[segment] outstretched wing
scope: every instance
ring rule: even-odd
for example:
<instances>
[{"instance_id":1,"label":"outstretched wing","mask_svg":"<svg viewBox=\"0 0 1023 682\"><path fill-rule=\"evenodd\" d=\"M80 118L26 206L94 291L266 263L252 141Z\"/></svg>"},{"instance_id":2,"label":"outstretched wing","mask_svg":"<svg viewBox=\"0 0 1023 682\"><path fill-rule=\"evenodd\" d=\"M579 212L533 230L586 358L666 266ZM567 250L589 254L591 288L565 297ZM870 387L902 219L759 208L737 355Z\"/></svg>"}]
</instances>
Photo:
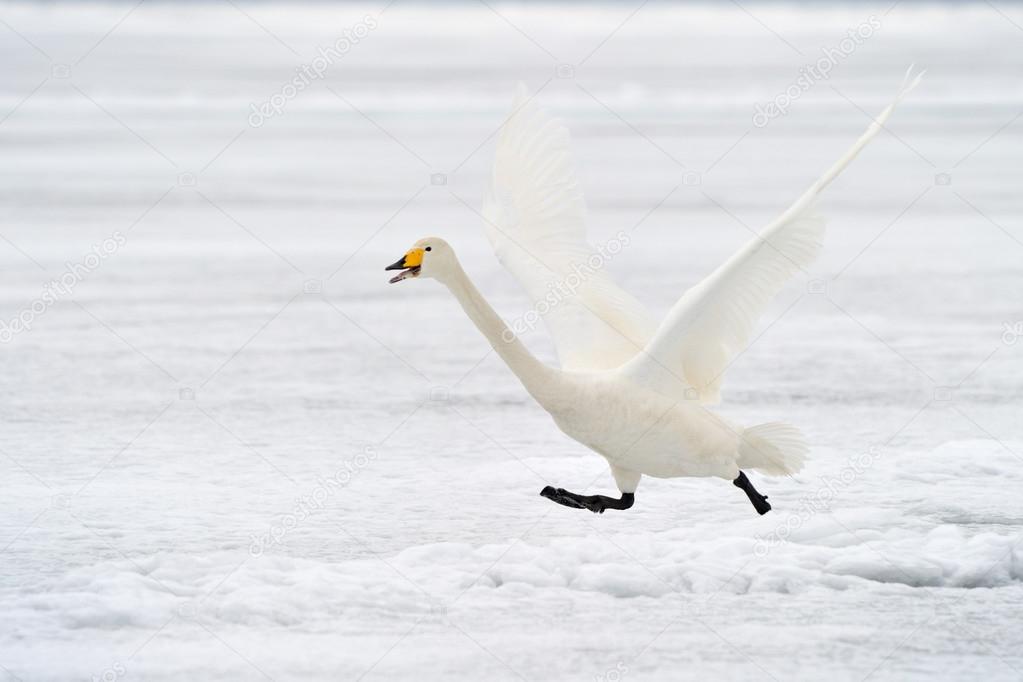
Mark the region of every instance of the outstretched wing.
<instances>
[{"instance_id":1,"label":"outstretched wing","mask_svg":"<svg viewBox=\"0 0 1023 682\"><path fill-rule=\"evenodd\" d=\"M719 398L722 374L736 355L746 348L755 324L771 300L795 273L807 267L818 256L826 221L814 213L813 201L880 131L898 103L918 84L923 74L912 77L911 67L894 101L872 123L852 147L785 212L708 277L686 292L669 312L645 350L622 368L623 373L640 383L675 399L693 398L693 388L702 402L716 402Z\"/></svg>"},{"instance_id":2,"label":"outstretched wing","mask_svg":"<svg viewBox=\"0 0 1023 682\"><path fill-rule=\"evenodd\" d=\"M553 339L563 369L596 370L616 368L637 354L651 338L656 325L642 305L612 282L604 268L615 252L628 243L629 235L622 233L616 239L620 242L596 250L586 241L585 202L576 176L566 128L540 109L520 84L514 108L500 132L492 174L492 185L483 205L487 234L502 265L516 277L532 301L532 309L511 326L520 334L535 319L542 318Z\"/></svg>"}]
</instances>

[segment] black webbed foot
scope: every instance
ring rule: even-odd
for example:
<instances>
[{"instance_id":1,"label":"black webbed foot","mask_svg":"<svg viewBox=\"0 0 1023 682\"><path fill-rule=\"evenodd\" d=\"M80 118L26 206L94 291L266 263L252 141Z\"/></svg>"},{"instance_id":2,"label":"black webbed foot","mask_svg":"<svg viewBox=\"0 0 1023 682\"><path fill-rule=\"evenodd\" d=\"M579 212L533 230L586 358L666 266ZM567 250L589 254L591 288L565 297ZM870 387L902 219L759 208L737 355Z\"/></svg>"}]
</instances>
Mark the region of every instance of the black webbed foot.
<instances>
[{"instance_id":1,"label":"black webbed foot","mask_svg":"<svg viewBox=\"0 0 1023 682\"><path fill-rule=\"evenodd\" d=\"M634 504L634 493L623 493L621 498L617 499L601 495L584 496L563 489L546 486L539 494L561 505L574 508L587 509L594 513L602 513L608 509L628 509Z\"/></svg>"},{"instance_id":2,"label":"black webbed foot","mask_svg":"<svg viewBox=\"0 0 1023 682\"><path fill-rule=\"evenodd\" d=\"M754 487L744 473L740 471L738 477L733 480L733 484L744 491L758 513L762 516L772 509L771 505L767 501L767 496L761 495Z\"/></svg>"},{"instance_id":3,"label":"black webbed foot","mask_svg":"<svg viewBox=\"0 0 1023 682\"><path fill-rule=\"evenodd\" d=\"M541 490L540 495L549 499L557 503L568 507L577 508L586 508L578 500L578 496L563 489L546 486Z\"/></svg>"}]
</instances>

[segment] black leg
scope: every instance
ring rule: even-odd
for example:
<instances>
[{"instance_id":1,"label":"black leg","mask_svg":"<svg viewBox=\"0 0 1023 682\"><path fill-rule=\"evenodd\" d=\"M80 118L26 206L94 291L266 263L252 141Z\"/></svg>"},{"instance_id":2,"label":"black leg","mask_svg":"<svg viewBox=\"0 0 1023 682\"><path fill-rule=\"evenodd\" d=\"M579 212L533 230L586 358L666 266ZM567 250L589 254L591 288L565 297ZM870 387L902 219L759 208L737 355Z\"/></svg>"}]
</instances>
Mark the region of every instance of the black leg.
<instances>
[{"instance_id":1,"label":"black leg","mask_svg":"<svg viewBox=\"0 0 1023 682\"><path fill-rule=\"evenodd\" d=\"M759 514L763 515L770 511L772 507L767 501L767 497L760 494L754 487L744 473L740 471L738 477L733 480L733 484L743 490Z\"/></svg>"},{"instance_id":2,"label":"black leg","mask_svg":"<svg viewBox=\"0 0 1023 682\"><path fill-rule=\"evenodd\" d=\"M575 508L588 509L595 513L602 513L607 509L613 509L626 510L634 505L634 493L623 493L620 499L599 495L585 496L570 492L563 489L546 486L539 494L561 505Z\"/></svg>"}]
</instances>

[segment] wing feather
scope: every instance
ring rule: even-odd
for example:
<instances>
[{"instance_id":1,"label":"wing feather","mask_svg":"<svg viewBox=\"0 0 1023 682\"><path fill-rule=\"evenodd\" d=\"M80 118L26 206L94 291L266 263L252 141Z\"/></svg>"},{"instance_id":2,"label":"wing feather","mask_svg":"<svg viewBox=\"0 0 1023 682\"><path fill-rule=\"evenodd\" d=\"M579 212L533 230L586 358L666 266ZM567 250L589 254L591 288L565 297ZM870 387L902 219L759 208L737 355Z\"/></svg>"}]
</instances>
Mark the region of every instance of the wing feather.
<instances>
[{"instance_id":1,"label":"wing feather","mask_svg":"<svg viewBox=\"0 0 1023 682\"><path fill-rule=\"evenodd\" d=\"M499 261L520 282L533 303L533 310L542 318L554 342L563 369L600 370L616 368L637 354L651 338L656 325L641 303L618 287L604 269L608 258L586 241L586 206L575 171L567 129L541 111L521 84L512 113L503 125L498 140L492 174L492 184L483 204L486 231Z\"/></svg>"},{"instance_id":2,"label":"wing feather","mask_svg":"<svg viewBox=\"0 0 1023 682\"><path fill-rule=\"evenodd\" d=\"M719 401L722 375L735 357L747 347L756 323L769 303L793 275L809 266L815 259L821 247L826 221L814 213L814 202L822 190L841 173L866 145L881 130L896 106L919 82L923 74L913 76L911 66L895 99L872 123L852 147L787 210L714 272L683 295L670 311L643 352L621 368L624 373L636 381L675 399L699 398L703 402Z\"/></svg>"}]
</instances>

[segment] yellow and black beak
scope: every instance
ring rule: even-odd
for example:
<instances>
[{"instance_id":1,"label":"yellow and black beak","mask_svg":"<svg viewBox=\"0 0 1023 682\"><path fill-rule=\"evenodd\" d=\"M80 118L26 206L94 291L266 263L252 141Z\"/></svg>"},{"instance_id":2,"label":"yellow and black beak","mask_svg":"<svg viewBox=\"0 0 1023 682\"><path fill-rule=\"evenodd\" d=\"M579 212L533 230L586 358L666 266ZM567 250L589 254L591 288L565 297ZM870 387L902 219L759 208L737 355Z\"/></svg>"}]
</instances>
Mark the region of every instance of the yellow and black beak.
<instances>
[{"instance_id":1,"label":"yellow and black beak","mask_svg":"<svg viewBox=\"0 0 1023 682\"><path fill-rule=\"evenodd\" d=\"M424 250L420 248L413 248L406 253L403 257L394 263L386 267L384 271L397 270L403 271L389 280L389 283L396 283L408 277L416 277L420 273Z\"/></svg>"}]
</instances>

